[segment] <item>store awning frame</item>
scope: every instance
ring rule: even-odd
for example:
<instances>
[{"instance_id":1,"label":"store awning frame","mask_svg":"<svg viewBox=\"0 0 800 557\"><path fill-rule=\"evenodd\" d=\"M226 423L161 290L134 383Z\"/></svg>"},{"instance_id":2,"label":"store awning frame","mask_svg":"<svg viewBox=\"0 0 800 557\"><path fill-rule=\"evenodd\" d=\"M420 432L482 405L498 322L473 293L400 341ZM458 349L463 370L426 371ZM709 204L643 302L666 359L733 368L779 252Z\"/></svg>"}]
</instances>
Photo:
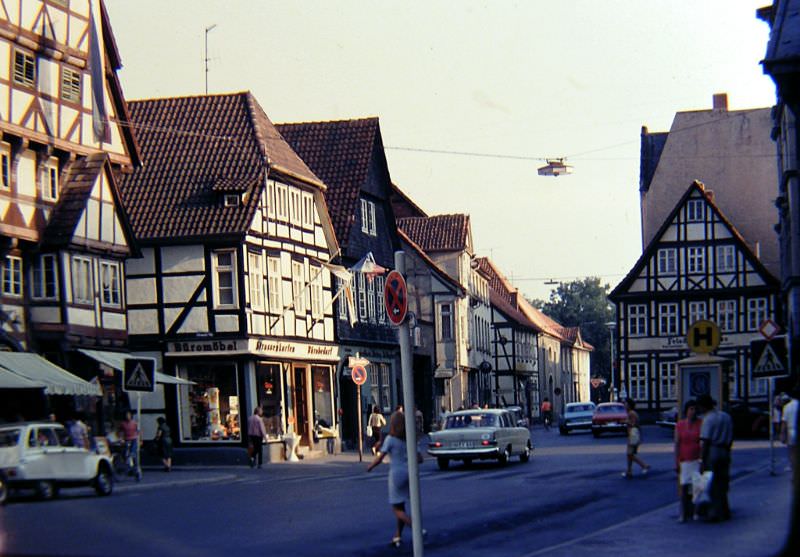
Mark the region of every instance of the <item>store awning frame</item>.
<instances>
[{"instance_id":1,"label":"store awning frame","mask_svg":"<svg viewBox=\"0 0 800 557\"><path fill-rule=\"evenodd\" d=\"M43 387L46 395L78 395L101 396L102 392L100 386L89 382L50 362L38 354L23 352L0 352L0 372L14 375L22 378L33 384L30 388ZM8 381L17 381L13 378Z\"/></svg>"},{"instance_id":2,"label":"store awning frame","mask_svg":"<svg viewBox=\"0 0 800 557\"><path fill-rule=\"evenodd\" d=\"M129 358L135 358L135 356L126 353L87 349L79 349L80 352L100 363L121 372L124 370L125 360ZM191 381L166 374L156 371L155 376L156 383L166 384L187 385L196 384Z\"/></svg>"}]
</instances>

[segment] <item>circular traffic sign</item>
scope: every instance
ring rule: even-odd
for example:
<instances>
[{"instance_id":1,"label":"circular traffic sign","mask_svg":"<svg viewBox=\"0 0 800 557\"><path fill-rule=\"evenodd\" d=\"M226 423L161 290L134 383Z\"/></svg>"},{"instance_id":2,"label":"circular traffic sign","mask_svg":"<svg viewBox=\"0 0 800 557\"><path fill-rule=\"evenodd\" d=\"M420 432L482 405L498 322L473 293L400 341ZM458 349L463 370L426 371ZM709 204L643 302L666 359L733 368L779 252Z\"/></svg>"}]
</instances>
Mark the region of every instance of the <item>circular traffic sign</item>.
<instances>
[{"instance_id":1,"label":"circular traffic sign","mask_svg":"<svg viewBox=\"0 0 800 557\"><path fill-rule=\"evenodd\" d=\"M387 276L384 291L384 298L385 306L389 320L395 325L400 325L406 317L408 305L408 300L406 283L401 273L393 269Z\"/></svg>"},{"instance_id":2,"label":"circular traffic sign","mask_svg":"<svg viewBox=\"0 0 800 557\"><path fill-rule=\"evenodd\" d=\"M691 351L701 354L707 354L712 352L719 347L721 340L720 330L714 322L707 320L697 320L689 328L687 332L686 341Z\"/></svg>"},{"instance_id":3,"label":"circular traffic sign","mask_svg":"<svg viewBox=\"0 0 800 557\"><path fill-rule=\"evenodd\" d=\"M366 382L367 376L366 369L362 366L354 366L351 371L351 377L353 381L356 385L362 385Z\"/></svg>"}]
</instances>

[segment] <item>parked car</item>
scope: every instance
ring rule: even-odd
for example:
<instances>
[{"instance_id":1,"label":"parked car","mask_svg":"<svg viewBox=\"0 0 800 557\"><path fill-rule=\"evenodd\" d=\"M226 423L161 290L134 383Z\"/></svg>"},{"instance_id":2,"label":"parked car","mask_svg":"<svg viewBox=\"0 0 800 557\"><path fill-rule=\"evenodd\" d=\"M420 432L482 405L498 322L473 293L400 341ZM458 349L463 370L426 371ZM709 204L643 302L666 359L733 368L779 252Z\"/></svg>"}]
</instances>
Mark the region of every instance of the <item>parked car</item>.
<instances>
[{"instance_id":1,"label":"parked car","mask_svg":"<svg viewBox=\"0 0 800 557\"><path fill-rule=\"evenodd\" d=\"M676 425L678 418L678 407L674 406L660 412L656 424L666 428L670 428L674 429Z\"/></svg>"},{"instance_id":2,"label":"parked car","mask_svg":"<svg viewBox=\"0 0 800 557\"><path fill-rule=\"evenodd\" d=\"M533 446L530 432L527 427L518 426L514 415L506 409L477 409L454 412L448 415L442 430L430 434L428 453L437 459L439 469L447 469L451 460L461 460L466 464L470 464L476 459L497 459L500 464L506 464L513 455L518 455L521 462L528 462Z\"/></svg>"},{"instance_id":3,"label":"parked car","mask_svg":"<svg viewBox=\"0 0 800 557\"><path fill-rule=\"evenodd\" d=\"M598 404L593 415L591 428L594 436L599 437L602 433L611 432L621 432L625 433L627 430L627 411L624 404L616 402Z\"/></svg>"},{"instance_id":4,"label":"parked car","mask_svg":"<svg viewBox=\"0 0 800 557\"><path fill-rule=\"evenodd\" d=\"M570 431L577 430L591 430L592 426L592 420L596 405L592 402L582 402L580 403L570 403L566 404L564 412L559 421L559 431L561 435L567 435Z\"/></svg>"},{"instance_id":5,"label":"parked car","mask_svg":"<svg viewBox=\"0 0 800 557\"><path fill-rule=\"evenodd\" d=\"M529 420L525 417L523 409L519 406L509 406L504 409L508 411L513 415L516 424L521 427L529 427Z\"/></svg>"},{"instance_id":6,"label":"parked car","mask_svg":"<svg viewBox=\"0 0 800 557\"><path fill-rule=\"evenodd\" d=\"M93 486L98 495L111 495L113 488L113 481L111 461L107 455L93 452L81 447L74 446L71 436L62 425L49 422L26 422L0 426L0 474L5 477L6 489L25 488L33 488L42 499L49 499L56 496L60 487Z\"/></svg>"}]
</instances>

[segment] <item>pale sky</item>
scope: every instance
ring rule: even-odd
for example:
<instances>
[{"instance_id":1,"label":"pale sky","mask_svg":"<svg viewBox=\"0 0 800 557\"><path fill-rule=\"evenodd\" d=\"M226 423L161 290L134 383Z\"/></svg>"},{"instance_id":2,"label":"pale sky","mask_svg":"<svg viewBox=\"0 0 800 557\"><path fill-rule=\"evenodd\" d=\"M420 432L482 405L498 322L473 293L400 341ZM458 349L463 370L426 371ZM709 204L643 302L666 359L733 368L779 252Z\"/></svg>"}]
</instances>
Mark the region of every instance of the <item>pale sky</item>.
<instances>
[{"instance_id":1,"label":"pale sky","mask_svg":"<svg viewBox=\"0 0 800 557\"><path fill-rule=\"evenodd\" d=\"M756 18L755 11L772 0L637 0L419 1L131 0L105 0L123 63L120 78L127 99L193 95L205 92L204 43L207 26L216 25L208 34L208 87L210 94L250 90L275 123L379 117L391 179L429 213L469 213L476 253L491 257L526 296L547 299L551 286L544 284L547 279L565 281L596 275L614 288L641 254L638 190L640 130L668 131L676 111L710 109L713 93L727 92L731 110L774 105L774 86L758 65L766 50L769 26ZM555 178L536 175L545 157L566 157L575 174ZM440 154L424 151L451 151L494 156Z\"/></svg>"}]
</instances>

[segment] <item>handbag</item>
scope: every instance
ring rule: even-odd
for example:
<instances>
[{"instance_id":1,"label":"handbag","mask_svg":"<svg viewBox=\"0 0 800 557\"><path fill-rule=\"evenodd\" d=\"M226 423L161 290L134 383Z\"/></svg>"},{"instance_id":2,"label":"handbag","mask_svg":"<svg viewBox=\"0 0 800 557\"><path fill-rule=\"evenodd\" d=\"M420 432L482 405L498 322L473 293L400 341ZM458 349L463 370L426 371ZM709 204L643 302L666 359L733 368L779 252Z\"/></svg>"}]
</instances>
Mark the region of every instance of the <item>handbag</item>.
<instances>
[{"instance_id":1,"label":"handbag","mask_svg":"<svg viewBox=\"0 0 800 557\"><path fill-rule=\"evenodd\" d=\"M639 445L641 441L640 431L638 427L634 427L630 429L628 437L628 443L631 445Z\"/></svg>"},{"instance_id":2,"label":"handbag","mask_svg":"<svg viewBox=\"0 0 800 557\"><path fill-rule=\"evenodd\" d=\"M702 473L697 472L692 475L692 502L698 506L710 502L710 488L713 477L713 471L706 471Z\"/></svg>"},{"instance_id":3,"label":"handbag","mask_svg":"<svg viewBox=\"0 0 800 557\"><path fill-rule=\"evenodd\" d=\"M366 429L366 433L368 437L372 437L373 435L373 429L371 425L368 425Z\"/></svg>"}]
</instances>

